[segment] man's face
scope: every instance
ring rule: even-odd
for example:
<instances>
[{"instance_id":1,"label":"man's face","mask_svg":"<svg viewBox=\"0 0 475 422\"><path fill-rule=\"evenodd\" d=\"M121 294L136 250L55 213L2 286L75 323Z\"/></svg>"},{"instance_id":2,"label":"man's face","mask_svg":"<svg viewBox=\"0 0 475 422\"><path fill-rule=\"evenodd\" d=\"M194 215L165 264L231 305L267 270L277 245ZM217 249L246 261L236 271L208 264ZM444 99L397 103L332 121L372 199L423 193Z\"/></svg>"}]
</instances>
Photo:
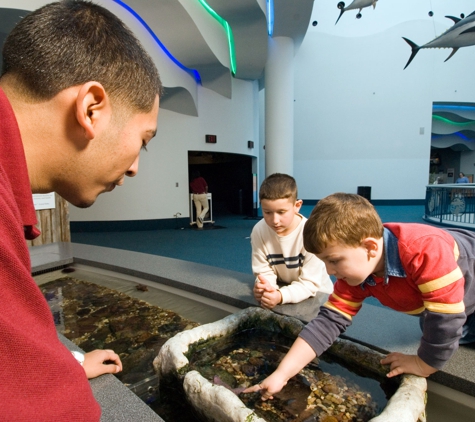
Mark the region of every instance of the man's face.
<instances>
[{"instance_id":1,"label":"man's face","mask_svg":"<svg viewBox=\"0 0 475 422\"><path fill-rule=\"evenodd\" d=\"M159 100L157 96L152 110L148 113L140 113L132 114L125 118L117 118L116 114L98 132L96 137L90 141L87 152L76 161L71 163L71 167L68 173L68 183L62 186L64 189L57 189L58 193L74 205L83 208L91 206L99 194L112 191L117 186L121 186L124 182L125 176L133 177L138 173L139 155L140 151L155 136L159 106Z\"/></svg>"},{"instance_id":2,"label":"man's face","mask_svg":"<svg viewBox=\"0 0 475 422\"><path fill-rule=\"evenodd\" d=\"M301 201L294 202L292 199L286 198L274 200L264 199L261 202L261 206L264 219L267 225L279 235L284 236L290 233L295 228L294 217L299 212L301 205Z\"/></svg>"},{"instance_id":3,"label":"man's face","mask_svg":"<svg viewBox=\"0 0 475 422\"><path fill-rule=\"evenodd\" d=\"M319 259L323 261L326 267L327 273L343 280L351 286L356 286L360 284L371 274L374 269L374 263L369 257L368 251L366 247L362 245L357 247L353 247L337 243L333 243L326 247L321 253L316 255Z\"/></svg>"}]
</instances>

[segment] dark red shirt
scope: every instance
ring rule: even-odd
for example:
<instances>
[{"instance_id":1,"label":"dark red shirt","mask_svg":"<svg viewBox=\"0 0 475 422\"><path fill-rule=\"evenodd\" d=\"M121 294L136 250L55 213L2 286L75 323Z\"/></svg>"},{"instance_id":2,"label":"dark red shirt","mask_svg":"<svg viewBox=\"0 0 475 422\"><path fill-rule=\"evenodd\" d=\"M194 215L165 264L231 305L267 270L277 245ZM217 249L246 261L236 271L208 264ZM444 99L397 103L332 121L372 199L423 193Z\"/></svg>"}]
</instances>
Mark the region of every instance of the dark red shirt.
<instances>
[{"instance_id":1,"label":"dark red shirt","mask_svg":"<svg viewBox=\"0 0 475 422\"><path fill-rule=\"evenodd\" d=\"M34 238L40 233L33 228L37 221L33 203L23 147L18 126L12 109L3 91L0 89L0 313L0 420L11 421L99 421L101 412L100 407L94 398L84 370L58 338L50 310L41 292L31 275L30 257L25 237Z\"/></svg>"},{"instance_id":2,"label":"dark red shirt","mask_svg":"<svg viewBox=\"0 0 475 422\"><path fill-rule=\"evenodd\" d=\"M190 184L191 189L193 194L200 194L207 193L207 184L204 178L202 177L196 177Z\"/></svg>"}]
</instances>

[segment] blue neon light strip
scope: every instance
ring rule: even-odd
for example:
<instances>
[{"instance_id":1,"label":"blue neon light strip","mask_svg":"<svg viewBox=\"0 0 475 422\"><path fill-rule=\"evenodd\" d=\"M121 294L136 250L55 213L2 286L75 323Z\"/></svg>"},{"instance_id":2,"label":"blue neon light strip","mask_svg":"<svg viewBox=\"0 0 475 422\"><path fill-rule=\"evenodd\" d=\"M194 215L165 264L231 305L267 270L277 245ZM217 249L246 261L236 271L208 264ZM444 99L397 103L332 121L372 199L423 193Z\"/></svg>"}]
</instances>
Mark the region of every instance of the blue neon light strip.
<instances>
[{"instance_id":1,"label":"blue neon light strip","mask_svg":"<svg viewBox=\"0 0 475 422\"><path fill-rule=\"evenodd\" d=\"M474 138L470 138L463 134L459 132L456 132L451 134L445 135L434 135L433 134L432 139L437 139L446 137L454 135L459 137L468 142L474 142Z\"/></svg>"},{"instance_id":2,"label":"blue neon light strip","mask_svg":"<svg viewBox=\"0 0 475 422\"><path fill-rule=\"evenodd\" d=\"M274 5L273 0L267 0L267 23L268 35L271 36L273 35L274 23Z\"/></svg>"},{"instance_id":3,"label":"blue neon light strip","mask_svg":"<svg viewBox=\"0 0 475 422\"><path fill-rule=\"evenodd\" d=\"M131 13L147 30L156 42L169 58L179 67L188 73L192 75L197 83L201 84L201 78L197 70L188 68L176 59L167 49L164 45L159 39L153 31L141 17L137 12L136 12L129 6L120 0L112 0Z\"/></svg>"},{"instance_id":4,"label":"blue neon light strip","mask_svg":"<svg viewBox=\"0 0 475 422\"><path fill-rule=\"evenodd\" d=\"M471 106L453 105L433 105L433 109L444 109L463 110L473 111L475 110L475 106Z\"/></svg>"}]
</instances>

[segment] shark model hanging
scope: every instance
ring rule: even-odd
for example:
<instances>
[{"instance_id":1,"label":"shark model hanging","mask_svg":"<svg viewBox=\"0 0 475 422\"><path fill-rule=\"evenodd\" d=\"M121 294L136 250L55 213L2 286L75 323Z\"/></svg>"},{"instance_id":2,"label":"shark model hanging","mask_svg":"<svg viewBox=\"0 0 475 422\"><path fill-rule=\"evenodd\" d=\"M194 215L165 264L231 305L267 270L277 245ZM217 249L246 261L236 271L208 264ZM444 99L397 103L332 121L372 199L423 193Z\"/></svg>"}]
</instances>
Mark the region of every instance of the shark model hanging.
<instances>
[{"instance_id":1,"label":"shark model hanging","mask_svg":"<svg viewBox=\"0 0 475 422\"><path fill-rule=\"evenodd\" d=\"M411 55L404 69L410 64L419 50L425 48L452 48L452 51L445 61L449 60L457 51L459 48L468 46L475 45L475 11L463 19L452 16L444 16L454 21L454 25L442 34L431 41L421 46L419 46L410 40L404 37L402 37L410 46L412 50Z\"/></svg>"},{"instance_id":2,"label":"shark model hanging","mask_svg":"<svg viewBox=\"0 0 475 422\"><path fill-rule=\"evenodd\" d=\"M361 14L361 10L366 7L373 6L373 10L376 6L376 2L379 0L354 0L349 6L345 7L345 3L341 1L339 2L337 6L341 11L339 16L335 24L336 25L343 14L344 12L348 10L359 9L359 11L357 15L356 16L357 19L360 19L362 15Z\"/></svg>"}]
</instances>

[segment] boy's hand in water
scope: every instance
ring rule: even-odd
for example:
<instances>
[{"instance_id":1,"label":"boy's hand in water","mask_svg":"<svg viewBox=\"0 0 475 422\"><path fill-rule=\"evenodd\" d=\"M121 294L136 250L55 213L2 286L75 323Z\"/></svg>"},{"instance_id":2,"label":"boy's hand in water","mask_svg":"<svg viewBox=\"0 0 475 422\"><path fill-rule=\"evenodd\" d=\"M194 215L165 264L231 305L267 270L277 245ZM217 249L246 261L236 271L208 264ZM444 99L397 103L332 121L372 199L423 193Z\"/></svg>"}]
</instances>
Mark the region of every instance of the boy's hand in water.
<instances>
[{"instance_id":1,"label":"boy's hand in water","mask_svg":"<svg viewBox=\"0 0 475 422\"><path fill-rule=\"evenodd\" d=\"M250 387L242 392L245 393L260 392L262 400L273 399L273 395L279 393L287 383L287 380L282 378L277 371L276 371L260 383Z\"/></svg>"}]
</instances>

